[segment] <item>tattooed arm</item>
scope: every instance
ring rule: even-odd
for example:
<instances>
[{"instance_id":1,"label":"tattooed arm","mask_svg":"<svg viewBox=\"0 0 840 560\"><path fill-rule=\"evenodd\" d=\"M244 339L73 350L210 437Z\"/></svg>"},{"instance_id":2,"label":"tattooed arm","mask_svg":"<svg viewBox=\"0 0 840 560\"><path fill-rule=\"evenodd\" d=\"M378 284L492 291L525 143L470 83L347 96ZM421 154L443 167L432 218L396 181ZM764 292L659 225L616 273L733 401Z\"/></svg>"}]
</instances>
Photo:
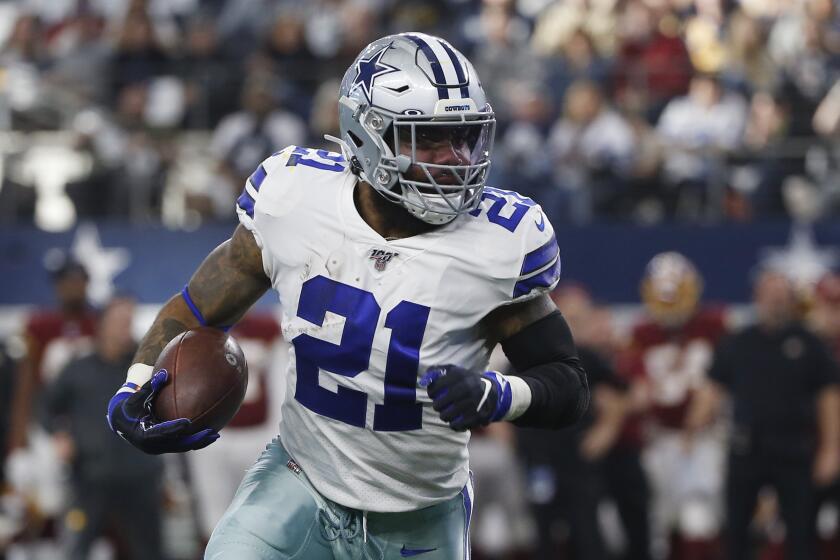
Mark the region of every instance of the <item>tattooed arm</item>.
<instances>
[{"instance_id":1,"label":"tattooed arm","mask_svg":"<svg viewBox=\"0 0 840 560\"><path fill-rule=\"evenodd\" d=\"M220 245L205 258L190 280L188 290L192 300L209 325L232 325L270 288L270 282L263 269L261 253L252 234L240 224L231 238ZM182 332L199 326L199 322L187 305L183 297L179 294L171 298L159 312L153 324L143 339L134 358L134 363L153 364L166 344Z\"/></svg>"},{"instance_id":2,"label":"tattooed arm","mask_svg":"<svg viewBox=\"0 0 840 560\"><path fill-rule=\"evenodd\" d=\"M153 454L188 451L203 448L217 440L220 434L209 428L196 432L191 429L191 421L185 418L156 422L147 405L167 382L169 373L163 369L153 373L153 364L166 344L180 333L201 324L196 315L201 316L208 325L230 325L236 322L271 285L263 270L261 253L252 234L240 224L229 241L223 243L207 256L189 282L187 296L179 295L170 299L159 313L136 353L133 365L129 368L126 381L109 402L106 416L109 425L115 433L142 451ZM191 310L185 297L190 299L195 309Z\"/></svg>"}]
</instances>

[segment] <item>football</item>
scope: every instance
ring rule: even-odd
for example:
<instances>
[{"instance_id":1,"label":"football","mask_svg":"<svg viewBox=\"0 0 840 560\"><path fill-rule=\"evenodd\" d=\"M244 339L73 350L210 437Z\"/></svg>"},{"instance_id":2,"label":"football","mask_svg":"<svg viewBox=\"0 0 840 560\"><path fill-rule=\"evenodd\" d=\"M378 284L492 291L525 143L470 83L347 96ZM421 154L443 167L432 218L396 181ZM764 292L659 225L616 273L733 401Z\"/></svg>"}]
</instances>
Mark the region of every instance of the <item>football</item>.
<instances>
[{"instance_id":1,"label":"football","mask_svg":"<svg viewBox=\"0 0 840 560\"><path fill-rule=\"evenodd\" d=\"M192 433L208 428L218 431L230 421L240 408L246 392L248 381L247 363L242 350L234 338L221 330L209 327L200 327L180 334L166 345L154 366L154 372L164 369L170 374L166 385L160 390L153 403L152 414L158 420L163 421L187 417L193 422Z\"/></svg>"}]
</instances>

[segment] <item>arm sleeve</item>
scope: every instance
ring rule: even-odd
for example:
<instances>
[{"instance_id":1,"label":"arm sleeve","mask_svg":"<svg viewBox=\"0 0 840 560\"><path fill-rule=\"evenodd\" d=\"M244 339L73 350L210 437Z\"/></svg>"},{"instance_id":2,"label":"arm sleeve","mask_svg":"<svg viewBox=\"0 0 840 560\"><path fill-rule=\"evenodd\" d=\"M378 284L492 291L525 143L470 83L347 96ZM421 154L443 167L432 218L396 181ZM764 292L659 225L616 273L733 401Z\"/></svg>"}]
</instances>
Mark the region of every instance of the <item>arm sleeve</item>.
<instances>
[{"instance_id":1,"label":"arm sleeve","mask_svg":"<svg viewBox=\"0 0 840 560\"><path fill-rule=\"evenodd\" d=\"M558 310L520 330L520 332L501 342L504 351L517 373L528 385L531 391L531 402L527 410L513 423L523 427L559 428L571 425L583 416L589 406L589 388L586 373L577 354L570 329Z\"/></svg>"}]
</instances>

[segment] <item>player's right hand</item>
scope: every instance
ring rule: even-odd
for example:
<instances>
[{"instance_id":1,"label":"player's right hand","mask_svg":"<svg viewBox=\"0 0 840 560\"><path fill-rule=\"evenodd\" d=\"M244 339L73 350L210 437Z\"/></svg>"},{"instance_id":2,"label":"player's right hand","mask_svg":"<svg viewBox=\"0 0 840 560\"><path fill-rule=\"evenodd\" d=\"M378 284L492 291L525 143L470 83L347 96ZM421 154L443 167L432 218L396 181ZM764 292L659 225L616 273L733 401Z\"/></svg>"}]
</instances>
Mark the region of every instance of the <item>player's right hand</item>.
<instances>
[{"instance_id":1,"label":"player's right hand","mask_svg":"<svg viewBox=\"0 0 840 560\"><path fill-rule=\"evenodd\" d=\"M152 454L170 453L201 449L211 444L221 436L213 429L206 429L193 434L190 430L191 420L183 418L156 423L151 413L153 400L158 392L166 383L168 374L164 370L160 370L147 382L134 393L121 388L109 402L107 413L108 424L115 433L145 453Z\"/></svg>"}]
</instances>

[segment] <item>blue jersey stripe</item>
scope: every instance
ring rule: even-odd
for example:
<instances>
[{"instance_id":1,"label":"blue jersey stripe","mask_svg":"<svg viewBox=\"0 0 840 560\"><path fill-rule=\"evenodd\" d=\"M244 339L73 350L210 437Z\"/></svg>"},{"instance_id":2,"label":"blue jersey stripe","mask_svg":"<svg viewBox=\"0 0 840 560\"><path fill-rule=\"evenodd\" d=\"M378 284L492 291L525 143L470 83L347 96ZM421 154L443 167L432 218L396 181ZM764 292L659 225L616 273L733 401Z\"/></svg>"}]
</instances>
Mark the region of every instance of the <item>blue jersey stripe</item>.
<instances>
[{"instance_id":1,"label":"blue jersey stripe","mask_svg":"<svg viewBox=\"0 0 840 560\"><path fill-rule=\"evenodd\" d=\"M522 195L517 192L508 190L500 189L495 187L485 186L483 191L501 195L510 196L521 202L526 204L530 206L536 206L536 202L532 199L528 197Z\"/></svg>"},{"instance_id":2,"label":"blue jersey stripe","mask_svg":"<svg viewBox=\"0 0 840 560\"><path fill-rule=\"evenodd\" d=\"M461 94L463 98L469 98L469 92L463 68L456 54L450 46L445 41L438 41L447 53L454 67L459 84L465 84L460 88Z\"/></svg>"},{"instance_id":3,"label":"blue jersey stripe","mask_svg":"<svg viewBox=\"0 0 840 560\"><path fill-rule=\"evenodd\" d=\"M445 84L446 81L443 70L438 59L430 45L423 39L419 36L407 34L406 37L415 42L424 54L431 67L437 84ZM447 87L439 85L437 87L439 99L449 99L449 93Z\"/></svg>"},{"instance_id":4,"label":"blue jersey stripe","mask_svg":"<svg viewBox=\"0 0 840 560\"><path fill-rule=\"evenodd\" d=\"M260 188L260 187L267 174L267 173L262 163L253 173L248 179L251 184L258 193Z\"/></svg>"},{"instance_id":5,"label":"blue jersey stripe","mask_svg":"<svg viewBox=\"0 0 840 560\"><path fill-rule=\"evenodd\" d=\"M254 207L255 201L253 197L247 192L247 189L245 189L237 200L237 204L241 209L245 211L248 216L252 218L254 217Z\"/></svg>"},{"instance_id":6,"label":"blue jersey stripe","mask_svg":"<svg viewBox=\"0 0 840 560\"><path fill-rule=\"evenodd\" d=\"M514 298L522 296L539 287L546 288L550 287L559 279L561 272L561 259L558 257L553 265L541 273L524 280L517 282L514 287L513 296Z\"/></svg>"},{"instance_id":7,"label":"blue jersey stripe","mask_svg":"<svg viewBox=\"0 0 840 560\"><path fill-rule=\"evenodd\" d=\"M553 259L559 255L559 249L556 238L556 234L552 236L545 244L526 255L523 261L522 267L520 272L520 276L527 275L549 264Z\"/></svg>"}]
</instances>

